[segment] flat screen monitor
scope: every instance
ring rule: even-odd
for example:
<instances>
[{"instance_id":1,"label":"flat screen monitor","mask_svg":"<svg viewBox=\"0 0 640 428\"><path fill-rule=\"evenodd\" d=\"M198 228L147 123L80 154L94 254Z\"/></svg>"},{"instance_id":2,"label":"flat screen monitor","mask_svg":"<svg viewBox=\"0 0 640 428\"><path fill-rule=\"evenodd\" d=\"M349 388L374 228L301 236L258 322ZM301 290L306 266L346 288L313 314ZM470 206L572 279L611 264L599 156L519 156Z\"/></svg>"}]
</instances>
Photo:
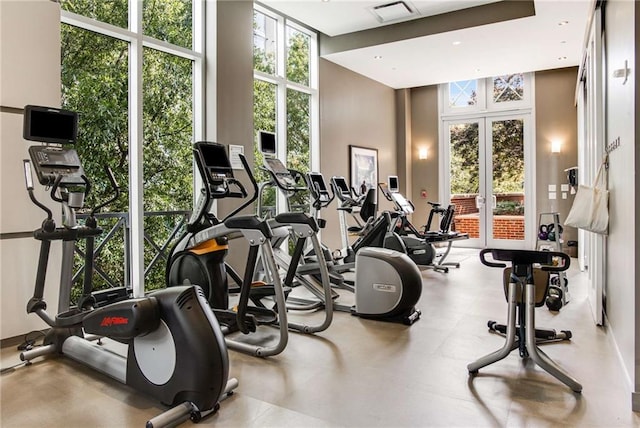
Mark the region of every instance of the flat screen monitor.
<instances>
[{"instance_id":1,"label":"flat screen monitor","mask_svg":"<svg viewBox=\"0 0 640 428\"><path fill-rule=\"evenodd\" d=\"M344 177L333 177L332 180L336 187L339 192L343 195L350 196L351 194L350 190Z\"/></svg>"},{"instance_id":2,"label":"flat screen monitor","mask_svg":"<svg viewBox=\"0 0 640 428\"><path fill-rule=\"evenodd\" d=\"M260 149L263 154L272 155L276 155L276 137L275 133L266 131L259 131L259 137Z\"/></svg>"},{"instance_id":3,"label":"flat screen monitor","mask_svg":"<svg viewBox=\"0 0 640 428\"><path fill-rule=\"evenodd\" d=\"M213 143L199 142L197 146L202 156L202 160L205 168L207 168L212 173L231 177L232 170L225 146L217 143Z\"/></svg>"},{"instance_id":4,"label":"flat screen monitor","mask_svg":"<svg viewBox=\"0 0 640 428\"><path fill-rule=\"evenodd\" d=\"M23 138L27 140L57 144L75 144L77 137L78 117L77 113L72 111L61 109L46 107L27 105L24 109L24 115Z\"/></svg>"},{"instance_id":5,"label":"flat screen monitor","mask_svg":"<svg viewBox=\"0 0 640 428\"><path fill-rule=\"evenodd\" d=\"M325 181L323 175L320 173L311 172L313 173L309 173L309 176L312 186L320 192L326 193L327 189Z\"/></svg>"},{"instance_id":6,"label":"flat screen monitor","mask_svg":"<svg viewBox=\"0 0 640 428\"><path fill-rule=\"evenodd\" d=\"M399 186L398 177L396 176L389 176L388 179L388 189L390 193L395 193L399 192Z\"/></svg>"}]
</instances>

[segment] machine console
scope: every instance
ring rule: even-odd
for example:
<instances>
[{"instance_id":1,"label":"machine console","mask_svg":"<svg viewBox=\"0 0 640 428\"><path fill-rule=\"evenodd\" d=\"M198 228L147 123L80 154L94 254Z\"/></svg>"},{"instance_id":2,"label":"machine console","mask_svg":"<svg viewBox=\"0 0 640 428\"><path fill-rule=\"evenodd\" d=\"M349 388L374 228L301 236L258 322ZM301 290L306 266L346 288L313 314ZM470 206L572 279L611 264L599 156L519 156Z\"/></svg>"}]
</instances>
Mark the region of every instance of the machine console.
<instances>
[{"instance_id":1,"label":"machine console","mask_svg":"<svg viewBox=\"0 0 640 428\"><path fill-rule=\"evenodd\" d=\"M225 146L217 143L201 141L194 144L194 150L196 155L200 160L202 169L201 174L208 185L212 193L212 197L216 197L227 196L228 192L228 182L234 178L233 171L227 153Z\"/></svg>"},{"instance_id":2,"label":"machine console","mask_svg":"<svg viewBox=\"0 0 640 428\"><path fill-rule=\"evenodd\" d=\"M331 178L332 186L335 192L337 197L342 201L352 198L352 194L350 189L347 183L345 178L340 176L335 176Z\"/></svg>"},{"instance_id":3,"label":"machine console","mask_svg":"<svg viewBox=\"0 0 640 428\"><path fill-rule=\"evenodd\" d=\"M407 214L411 214L415 211L413 206L402 194L398 193L391 193L392 198L393 200L403 213Z\"/></svg>"},{"instance_id":4,"label":"machine console","mask_svg":"<svg viewBox=\"0 0 640 428\"><path fill-rule=\"evenodd\" d=\"M264 165L267 170L271 172L274 178L277 182L278 186L286 190L293 190L296 186L296 182L291 173L284 165L279 159L271 157L264 157Z\"/></svg>"},{"instance_id":5,"label":"machine console","mask_svg":"<svg viewBox=\"0 0 640 428\"><path fill-rule=\"evenodd\" d=\"M322 174L317 172L312 172L308 174L310 184L310 188L313 195L320 203L325 203L331 200L324 178Z\"/></svg>"},{"instance_id":6,"label":"machine console","mask_svg":"<svg viewBox=\"0 0 640 428\"><path fill-rule=\"evenodd\" d=\"M39 183L46 186L53 185L58 176L62 176L60 183L61 187L86 184L82 177L84 173L78 154L75 149L65 147L64 144L75 144L77 137L77 128L78 116L76 112L56 108L28 105L24 109L23 134L24 139L44 143L42 146L29 146L29 152Z\"/></svg>"},{"instance_id":7,"label":"machine console","mask_svg":"<svg viewBox=\"0 0 640 428\"><path fill-rule=\"evenodd\" d=\"M84 173L77 151L74 149L50 146L30 146L29 152L39 183L45 186L53 185L57 176L62 175L63 177L60 183L61 187L77 185L84 185L85 181L81 178Z\"/></svg>"}]
</instances>

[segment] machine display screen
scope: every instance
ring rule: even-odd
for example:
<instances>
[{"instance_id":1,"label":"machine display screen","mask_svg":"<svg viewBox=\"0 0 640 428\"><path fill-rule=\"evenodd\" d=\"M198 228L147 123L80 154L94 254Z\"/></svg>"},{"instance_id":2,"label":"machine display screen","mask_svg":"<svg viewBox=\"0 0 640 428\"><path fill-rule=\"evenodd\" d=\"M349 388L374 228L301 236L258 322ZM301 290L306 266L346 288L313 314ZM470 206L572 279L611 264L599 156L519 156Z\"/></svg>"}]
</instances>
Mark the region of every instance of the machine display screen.
<instances>
[{"instance_id":1,"label":"machine display screen","mask_svg":"<svg viewBox=\"0 0 640 428\"><path fill-rule=\"evenodd\" d=\"M340 192L345 195L350 195L350 191L345 179L342 177L335 177L334 176L333 181Z\"/></svg>"},{"instance_id":2,"label":"machine display screen","mask_svg":"<svg viewBox=\"0 0 640 428\"><path fill-rule=\"evenodd\" d=\"M60 109L27 105L24 111L24 120L23 135L24 139L34 141L58 144L74 144L77 137L77 128L78 116L76 112Z\"/></svg>"},{"instance_id":3,"label":"machine display screen","mask_svg":"<svg viewBox=\"0 0 640 428\"><path fill-rule=\"evenodd\" d=\"M276 153L276 137L275 133L264 131L259 131L259 137L260 149L262 153L266 154L275 155Z\"/></svg>"},{"instance_id":4,"label":"machine display screen","mask_svg":"<svg viewBox=\"0 0 640 428\"><path fill-rule=\"evenodd\" d=\"M309 176L311 182L313 186L317 188L319 192L325 192L328 190L327 189L324 178L323 178L322 174L318 173L310 173Z\"/></svg>"},{"instance_id":5,"label":"machine display screen","mask_svg":"<svg viewBox=\"0 0 640 428\"><path fill-rule=\"evenodd\" d=\"M398 177L396 176L389 176L388 179L388 188L389 192L394 193L399 191Z\"/></svg>"},{"instance_id":6,"label":"machine display screen","mask_svg":"<svg viewBox=\"0 0 640 428\"><path fill-rule=\"evenodd\" d=\"M229 176L232 170L225 146L218 144L213 144L199 144L198 146L201 153L203 162L205 167L215 173Z\"/></svg>"},{"instance_id":7,"label":"machine display screen","mask_svg":"<svg viewBox=\"0 0 640 428\"><path fill-rule=\"evenodd\" d=\"M273 173L282 175L285 174L290 174L289 170L285 167L279 159L273 158L265 158L265 163L266 161L267 166Z\"/></svg>"}]
</instances>

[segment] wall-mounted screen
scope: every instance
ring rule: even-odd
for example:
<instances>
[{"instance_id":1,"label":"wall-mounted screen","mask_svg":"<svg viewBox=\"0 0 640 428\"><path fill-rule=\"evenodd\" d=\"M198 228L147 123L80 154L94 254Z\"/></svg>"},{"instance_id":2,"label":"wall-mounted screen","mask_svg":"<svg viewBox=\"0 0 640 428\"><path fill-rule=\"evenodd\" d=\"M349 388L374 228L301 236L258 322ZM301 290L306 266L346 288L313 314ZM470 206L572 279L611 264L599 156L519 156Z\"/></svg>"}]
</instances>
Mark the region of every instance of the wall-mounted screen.
<instances>
[{"instance_id":1,"label":"wall-mounted screen","mask_svg":"<svg viewBox=\"0 0 640 428\"><path fill-rule=\"evenodd\" d=\"M263 154L274 155L276 154L276 137L275 133L266 131L259 131L259 136L260 150Z\"/></svg>"},{"instance_id":2,"label":"wall-mounted screen","mask_svg":"<svg viewBox=\"0 0 640 428\"><path fill-rule=\"evenodd\" d=\"M49 143L60 144L75 144L77 137L77 130L78 116L76 112L54 108L28 105L24 107L23 138L27 140Z\"/></svg>"}]
</instances>

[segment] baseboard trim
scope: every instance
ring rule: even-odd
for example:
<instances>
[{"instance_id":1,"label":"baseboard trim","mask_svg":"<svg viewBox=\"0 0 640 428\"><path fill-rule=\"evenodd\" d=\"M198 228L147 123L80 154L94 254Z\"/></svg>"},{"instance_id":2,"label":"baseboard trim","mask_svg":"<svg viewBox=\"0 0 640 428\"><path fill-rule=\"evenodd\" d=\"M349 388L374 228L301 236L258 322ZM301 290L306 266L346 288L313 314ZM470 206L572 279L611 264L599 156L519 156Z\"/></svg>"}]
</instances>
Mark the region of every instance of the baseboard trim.
<instances>
[{"instance_id":1,"label":"baseboard trim","mask_svg":"<svg viewBox=\"0 0 640 428\"><path fill-rule=\"evenodd\" d=\"M632 411L636 412L640 412L640 393L638 392L632 392Z\"/></svg>"},{"instance_id":2,"label":"baseboard trim","mask_svg":"<svg viewBox=\"0 0 640 428\"><path fill-rule=\"evenodd\" d=\"M37 342L41 342L43 337L47 333L48 329L46 328L42 330L35 330L28 333L23 334L7 338L0 339L0 349L3 349L11 347L16 347L24 343L27 339L31 340L35 339Z\"/></svg>"}]
</instances>

